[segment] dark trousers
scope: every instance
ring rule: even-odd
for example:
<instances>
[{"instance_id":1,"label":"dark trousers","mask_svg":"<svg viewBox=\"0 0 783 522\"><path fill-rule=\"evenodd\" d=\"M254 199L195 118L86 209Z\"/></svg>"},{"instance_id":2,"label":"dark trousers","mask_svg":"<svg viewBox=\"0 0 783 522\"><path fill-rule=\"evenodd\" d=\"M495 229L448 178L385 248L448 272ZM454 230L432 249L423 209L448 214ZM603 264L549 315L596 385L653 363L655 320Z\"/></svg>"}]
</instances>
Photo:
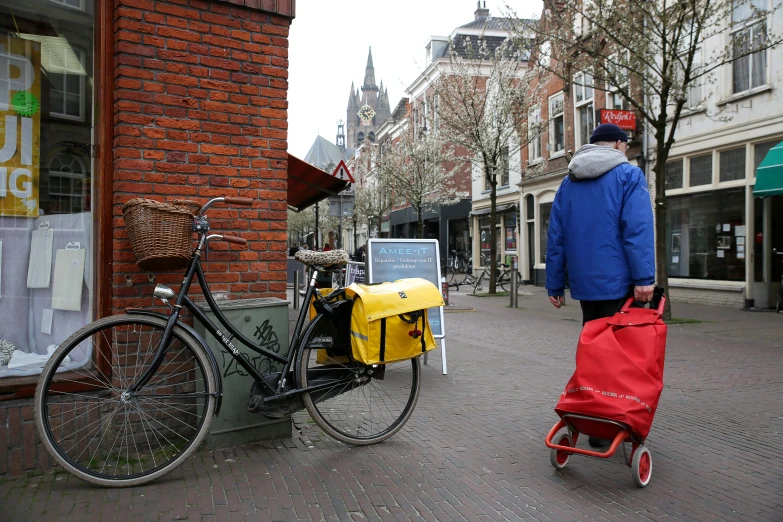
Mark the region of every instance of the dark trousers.
<instances>
[{"instance_id":1,"label":"dark trousers","mask_svg":"<svg viewBox=\"0 0 783 522\"><path fill-rule=\"evenodd\" d=\"M588 321L612 316L620 310L627 299L627 297L609 300L587 301L580 301L583 315L583 325Z\"/></svg>"}]
</instances>

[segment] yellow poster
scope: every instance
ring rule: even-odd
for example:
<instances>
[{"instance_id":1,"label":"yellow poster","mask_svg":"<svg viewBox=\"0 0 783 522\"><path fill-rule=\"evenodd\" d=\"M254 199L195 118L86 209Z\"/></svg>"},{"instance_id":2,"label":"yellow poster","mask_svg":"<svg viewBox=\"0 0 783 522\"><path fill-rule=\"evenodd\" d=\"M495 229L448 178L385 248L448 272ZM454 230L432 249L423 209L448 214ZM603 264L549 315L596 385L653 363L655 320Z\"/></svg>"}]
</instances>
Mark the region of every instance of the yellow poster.
<instances>
[{"instance_id":1,"label":"yellow poster","mask_svg":"<svg viewBox=\"0 0 783 522\"><path fill-rule=\"evenodd\" d=\"M40 108L41 64L41 43L14 37L0 32L0 215L13 216L38 217L39 209Z\"/></svg>"}]
</instances>

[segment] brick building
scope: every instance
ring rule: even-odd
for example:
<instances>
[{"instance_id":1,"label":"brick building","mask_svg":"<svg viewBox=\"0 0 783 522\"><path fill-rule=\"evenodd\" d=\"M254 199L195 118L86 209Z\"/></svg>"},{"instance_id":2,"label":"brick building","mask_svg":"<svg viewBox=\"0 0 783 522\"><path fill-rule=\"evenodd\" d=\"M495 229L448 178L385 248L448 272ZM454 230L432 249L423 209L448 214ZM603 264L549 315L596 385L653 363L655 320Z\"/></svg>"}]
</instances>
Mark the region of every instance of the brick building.
<instances>
[{"instance_id":1,"label":"brick building","mask_svg":"<svg viewBox=\"0 0 783 522\"><path fill-rule=\"evenodd\" d=\"M204 266L212 292L223 298L286 297L286 213L289 204L300 209L318 195L293 190L298 180L319 174L299 164L295 179L289 171L287 144L288 33L295 9L295 0L7 0L0 8L0 58L0 110L6 145L0 157L0 338L22 355L36 354L45 360L48 351L85 323L135 306L150 307L153 281L177 287L182 275L141 272L129 247L121 210L127 200L141 196L159 200L190 199L202 203L215 196L242 196L254 199L252 208L217 207L210 213L212 228L248 239L247 249L215 243ZM0 476L49 467L52 460L36 438L30 401L41 366L12 364L0 359ZM60 274L51 261L66 249L82 251L84 263ZM67 286L69 306L58 306L56 297ZM62 287L63 280L76 274L76 283ZM18 136L22 145L10 154Z\"/></svg>"},{"instance_id":2,"label":"brick building","mask_svg":"<svg viewBox=\"0 0 783 522\"><path fill-rule=\"evenodd\" d=\"M521 276L529 283L541 286L545 284L546 245L550 211L556 192L567 173L568 164L574 152L589 141L590 132L601 122L601 110L629 110L629 103L612 92L611 87L595 84L589 71L576 71L568 81L545 71L545 67L556 68L547 42L539 42L531 57L529 93L538 101L533 103L528 116L528 139L522 148L522 176L519 184L520 222L520 247L519 268ZM629 147L627 155L631 164L642 167L641 127L629 132ZM546 23L546 10L540 23Z\"/></svg>"}]
</instances>

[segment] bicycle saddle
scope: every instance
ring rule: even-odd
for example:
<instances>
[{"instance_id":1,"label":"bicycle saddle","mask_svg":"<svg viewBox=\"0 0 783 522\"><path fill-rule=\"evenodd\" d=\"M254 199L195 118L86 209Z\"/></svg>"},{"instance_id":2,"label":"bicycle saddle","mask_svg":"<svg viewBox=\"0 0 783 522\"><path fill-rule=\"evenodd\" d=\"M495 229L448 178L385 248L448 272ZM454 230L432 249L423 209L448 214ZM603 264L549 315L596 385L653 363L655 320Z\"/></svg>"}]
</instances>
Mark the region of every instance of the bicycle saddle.
<instances>
[{"instance_id":1,"label":"bicycle saddle","mask_svg":"<svg viewBox=\"0 0 783 522\"><path fill-rule=\"evenodd\" d=\"M315 267L325 267L343 266L347 264L350 259L348 254L345 250L339 249L322 252L310 250L302 250L297 252L294 257L298 261L306 266Z\"/></svg>"}]
</instances>

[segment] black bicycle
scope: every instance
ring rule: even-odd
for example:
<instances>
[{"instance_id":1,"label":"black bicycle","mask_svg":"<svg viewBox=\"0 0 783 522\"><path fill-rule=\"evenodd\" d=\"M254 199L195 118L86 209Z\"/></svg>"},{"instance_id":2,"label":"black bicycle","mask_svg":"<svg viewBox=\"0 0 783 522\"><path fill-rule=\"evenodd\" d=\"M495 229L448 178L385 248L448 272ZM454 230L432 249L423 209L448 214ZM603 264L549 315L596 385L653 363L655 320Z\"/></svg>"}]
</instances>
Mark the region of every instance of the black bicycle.
<instances>
[{"instance_id":1,"label":"black bicycle","mask_svg":"<svg viewBox=\"0 0 783 522\"><path fill-rule=\"evenodd\" d=\"M73 475L102 486L133 486L146 483L172 471L196 450L208 432L214 415L218 415L223 397L220 372L215 358L204 339L180 319L185 308L215 337L243 369L254 378L247 408L265 416L278 417L304 409L324 432L342 442L358 445L375 444L397 433L410 417L419 397L421 368L418 358L392 365L365 365L351 358L348 301L341 287L325 295L315 290L318 271L340 271L348 259L347 253L317 253L310 258L310 276L304 302L313 304L316 314L309 322L307 305L300 312L286 357L270 351L238 331L222 314L210 292L200 261L208 241L224 241L245 246L247 240L220 234L209 235L208 209L217 202L251 205L252 199L227 197L211 199L194 218L192 229L199 237L178 293L159 283L152 294L168 306L168 314L140 309L127 309L125 314L104 318L83 327L60 345L45 367L39 381L34 402L35 421L44 444L56 460ZM238 342L283 367L280 371L261 374L236 348ZM195 278L218 324L214 324L187 295Z\"/></svg>"}]
</instances>

